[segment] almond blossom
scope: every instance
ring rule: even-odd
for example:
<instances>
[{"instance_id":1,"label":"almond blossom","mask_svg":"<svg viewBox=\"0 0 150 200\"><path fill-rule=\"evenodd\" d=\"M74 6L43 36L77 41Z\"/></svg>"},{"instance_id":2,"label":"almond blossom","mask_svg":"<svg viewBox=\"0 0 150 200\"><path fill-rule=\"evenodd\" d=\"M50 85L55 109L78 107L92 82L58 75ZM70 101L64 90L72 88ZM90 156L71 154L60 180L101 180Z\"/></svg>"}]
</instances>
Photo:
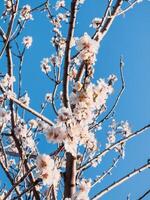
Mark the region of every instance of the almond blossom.
<instances>
[{"instance_id":1,"label":"almond blossom","mask_svg":"<svg viewBox=\"0 0 150 200\"><path fill-rule=\"evenodd\" d=\"M96 59L95 55L97 54L99 47L99 42L98 42L93 39L86 33L84 33L84 34L81 38L77 39L76 38L77 50L80 51L79 57L81 61L88 61L89 64L94 64L96 60Z\"/></svg>"},{"instance_id":2,"label":"almond blossom","mask_svg":"<svg viewBox=\"0 0 150 200\"><path fill-rule=\"evenodd\" d=\"M42 72L47 73L51 71L51 66L49 64L49 59L47 58L43 58L43 60L41 62L41 68Z\"/></svg>"},{"instance_id":3,"label":"almond blossom","mask_svg":"<svg viewBox=\"0 0 150 200\"><path fill-rule=\"evenodd\" d=\"M102 21L102 18L95 18L92 20L92 24L89 26L94 28L97 29L99 27Z\"/></svg>"},{"instance_id":4,"label":"almond blossom","mask_svg":"<svg viewBox=\"0 0 150 200\"><path fill-rule=\"evenodd\" d=\"M0 80L0 85L1 83L2 87L6 88L4 87L10 87L16 80L14 76L10 76L6 73L3 79Z\"/></svg>"},{"instance_id":5,"label":"almond blossom","mask_svg":"<svg viewBox=\"0 0 150 200\"><path fill-rule=\"evenodd\" d=\"M19 99L21 102L27 106L29 106L30 100L30 98L27 93Z\"/></svg>"},{"instance_id":6,"label":"almond blossom","mask_svg":"<svg viewBox=\"0 0 150 200\"><path fill-rule=\"evenodd\" d=\"M10 122L10 112L8 111L4 108L1 108L0 106L0 128L3 124L5 127L8 122L9 120Z\"/></svg>"},{"instance_id":7,"label":"almond blossom","mask_svg":"<svg viewBox=\"0 0 150 200\"><path fill-rule=\"evenodd\" d=\"M82 179L79 185L79 191L75 193L71 199L72 200L89 200L88 194L91 187L91 180Z\"/></svg>"},{"instance_id":8,"label":"almond blossom","mask_svg":"<svg viewBox=\"0 0 150 200\"><path fill-rule=\"evenodd\" d=\"M24 5L20 13L20 16L21 20L29 20L33 19L32 16L31 12L31 8L30 5L26 4L28 5Z\"/></svg>"},{"instance_id":9,"label":"almond blossom","mask_svg":"<svg viewBox=\"0 0 150 200\"><path fill-rule=\"evenodd\" d=\"M55 165L54 160L48 155L44 154L37 156L37 168L39 171L39 177L41 177L43 181L44 186L45 185L47 185L51 186L53 183L54 187L57 187L58 183L60 179L60 173L56 166Z\"/></svg>"},{"instance_id":10,"label":"almond blossom","mask_svg":"<svg viewBox=\"0 0 150 200\"><path fill-rule=\"evenodd\" d=\"M31 46L32 44L32 37L31 36L27 36L23 38L23 43L28 50Z\"/></svg>"},{"instance_id":11,"label":"almond blossom","mask_svg":"<svg viewBox=\"0 0 150 200\"><path fill-rule=\"evenodd\" d=\"M56 9L57 10L62 7L65 7L65 1L63 0L58 0L56 3L55 7Z\"/></svg>"},{"instance_id":12,"label":"almond blossom","mask_svg":"<svg viewBox=\"0 0 150 200\"><path fill-rule=\"evenodd\" d=\"M125 87L123 71L124 62L122 56L120 59L120 75L119 80L122 82L114 89L114 83L118 80L114 74L110 74L107 78L99 77L98 70L103 70L102 74L107 74L107 70L104 62L106 56L98 55L101 45L101 41L105 36L116 17L123 14L132 8L138 1L132 0L129 2L111 0L103 3L98 9L102 8L97 17L91 18L90 13L92 7L87 9L88 5L94 6L97 4L91 1L79 0L60 0L52 1L48 0L34 1L29 5L17 0L4 0L2 4L0 21L2 22L0 28L0 59L2 67L0 73L0 169L4 175L1 176L0 188L0 199L48 199L55 200L59 199L70 200L80 200L99 199L106 193L134 175L140 173L144 170L150 168L149 158L146 164L103 188L99 190L99 185L95 191L95 185L101 183L104 178L111 175L111 171L116 165L125 155L125 150L127 141L150 128L150 124L140 129L133 132L128 121L117 122L114 118L119 117L116 114L116 108ZM33 70L36 74L36 69L30 70L30 63L39 63L40 68L44 75L39 81L38 89L36 94L38 99L29 106L31 97L36 96L33 94L29 97L28 88L31 93L34 88L35 84L30 84L33 80L29 80L34 78ZM40 38L36 47L43 45L43 38L48 40L44 51L35 52L31 55L25 51L33 45L32 33L36 30L40 31L34 36ZM112 52L110 48L105 53L108 61ZM100 62L97 67L95 65L98 58L100 58ZM44 77L47 78L47 83L41 82ZM109 100L117 88L117 94ZM84 30L85 27L91 27L94 29ZM102 161L104 157L107 162L103 165ZM84 26L82 17L87 20ZM23 74L29 72L31 77ZM32 21L33 16L33 12L36 20ZM29 31L31 36L26 35ZM94 174L91 173L94 167ZM91 175L93 180L89 179ZM40 101L40 105L36 104Z\"/></svg>"},{"instance_id":13,"label":"almond blossom","mask_svg":"<svg viewBox=\"0 0 150 200\"><path fill-rule=\"evenodd\" d=\"M5 2L6 10L9 11L12 9L12 1L10 0L4 0Z\"/></svg>"}]
</instances>

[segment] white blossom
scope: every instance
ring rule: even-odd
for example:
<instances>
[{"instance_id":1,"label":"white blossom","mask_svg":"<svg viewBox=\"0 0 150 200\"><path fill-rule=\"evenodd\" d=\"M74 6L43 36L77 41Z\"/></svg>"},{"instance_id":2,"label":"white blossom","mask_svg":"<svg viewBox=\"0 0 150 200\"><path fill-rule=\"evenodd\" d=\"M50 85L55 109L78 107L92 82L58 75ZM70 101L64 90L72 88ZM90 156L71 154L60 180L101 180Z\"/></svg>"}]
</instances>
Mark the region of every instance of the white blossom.
<instances>
[{"instance_id":1,"label":"white blossom","mask_svg":"<svg viewBox=\"0 0 150 200\"><path fill-rule=\"evenodd\" d=\"M37 128L38 124L36 120L32 119L29 121L29 126L32 128Z\"/></svg>"},{"instance_id":2,"label":"white blossom","mask_svg":"<svg viewBox=\"0 0 150 200\"><path fill-rule=\"evenodd\" d=\"M56 166L55 165L54 161L49 155L43 154L44 155L39 155L37 158L37 167L39 171L39 175L41 179L42 178L44 186L45 185L49 185L50 187L53 183L54 187L57 187L57 185L60 179L60 173Z\"/></svg>"},{"instance_id":3,"label":"white blossom","mask_svg":"<svg viewBox=\"0 0 150 200\"><path fill-rule=\"evenodd\" d=\"M5 125L9 122L7 121L10 121L10 111L8 111L4 108L1 108L0 106L0 126Z\"/></svg>"},{"instance_id":4,"label":"white blossom","mask_svg":"<svg viewBox=\"0 0 150 200\"><path fill-rule=\"evenodd\" d=\"M29 106L30 100L30 96L29 98L28 94L27 92L24 96L19 99L24 105Z\"/></svg>"},{"instance_id":5,"label":"white blossom","mask_svg":"<svg viewBox=\"0 0 150 200\"><path fill-rule=\"evenodd\" d=\"M86 33L84 33L84 34L81 38L77 39L76 38L77 50L79 50L80 51L79 58L84 61L88 61L90 64L94 64L96 60L96 55L98 51L99 47L99 42L98 42L93 39Z\"/></svg>"},{"instance_id":6,"label":"white blossom","mask_svg":"<svg viewBox=\"0 0 150 200\"><path fill-rule=\"evenodd\" d=\"M92 20L92 24L89 26L94 28L97 29L99 27L102 21L102 18L95 18Z\"/></svg>"},{"instance_id":7,"label":"white blossom","mask_svg":"<svg viewBox=\"0 0 150 200\"><path fill-rule=\"evenodd\" d=\"M56 143L60 143L64 141L65 140L67 136L67 132L66 127L63 123L59 123L55 125L46 129L45 131L47 140L50 142Z\"/></svg>"},{"instance_id":8,"label":"white blossom","mask_svg":"<svg viewBox=\"0 0 150 200\"><path fill-rule=\"evenodd\" d=\"M91 180L82 179L79 185L79 191L76 192L73 196L72 200L89 200L88 194L91 187Z\"/></svg>"},{"instance_id":9,"label":"white blossom","mask_svg":"<svg viewBox=\"0 0 150 200\"><path fill-rule=\"evenodd\" d=\"M56 3L55 7L57 11L60 7L65 7L65 1L63 0L58 0Z\"/></svg>"},{"instance_id":10,"label":"white blossom","mask_svg":"<svg viewBox=\"0 0 150 200\"><path fill-rule=\"evenodd\" d=\"M27 36L23 38L23 43L26 47L28 50L32 44L32 37L31 36Z\"/></svg>"},{"instance_id":11,"label":"white blossom","mask_svg":"<svg viewBox=\"0 0 150 200\"><path fill-rule=\"evenodd\" d=\"M123 132L125 137L127 137L132 134L132 133L129 123L126 121L121 123L122 129Z\"/></svg>"},{"instance_id":12,"label":"white blossom","mask_svg":"<svg viewBox=\"0 0 150 200\"><path fill-rule=\"evenodd\" d=\"M6 72L6 74L3 79L1 79L0 83L2 86L3 87L8 87L12 86L12 85L16 80L14 76L9 76Z\"/></svg>"},{"instance_id":13,"label":"white blossom","mask_svg":"<svg viewBox=\"0 0 150 200\"><path fill-rule=\"evenodd\" d=\"M41 68L42 72L47 73L51 71L51 66L49 64L49 59L47 58L43 58L43 60L41 62Z\"/></svg>"},{"instance_id":14,"label":"white blossom","mask_svg":"<svg viewBox=\"0 0 150 200\"><path fill-rule=\"evenodd\" d=\"M72 115L71 110L69 108L63 107L59 109L58 112L58 116L59 120L63 122L64 121L66 121L70 119Z\"/></svg>"},{"instance_id":15,"label":"white blossom","mask_svg":"<svg viewBox=\"0 0 150 200\"><path fill-rule=\"evenodd\" d=\"M12 1L10 0L4 0L5 2L6 10L9 11L12 9Z\"/></svg>"},{"instance_id":16,"label":"white blossom","mask_svg":"<svg viewBox=\"0 0 150 200\"><path fill-rule=\"evenodd\" d=\"M47 93L45 96L45 101L50 102L51 104L52 100L52 93Z\"/></svg>"},{"instance_id":17,"label":"white blossom","mask_svg":"<svg viewBox=\"0 0 150 200\"><path fill-rule=\"evenodd\" d=\"M78 3L83 4L85 1L86 0L78 0Z\"/></svg>"},{"instance_id":18,"label":"white blossom","mask_svg":"<svg viewBox=\"0 0 150 200\"><path fill-rule=\"evenodd\" d=\"M30 5L24 5L20 13L20 16L21 20L25 20L34 19L32 18L31 9Z\"/></svg>"}]
</instances>

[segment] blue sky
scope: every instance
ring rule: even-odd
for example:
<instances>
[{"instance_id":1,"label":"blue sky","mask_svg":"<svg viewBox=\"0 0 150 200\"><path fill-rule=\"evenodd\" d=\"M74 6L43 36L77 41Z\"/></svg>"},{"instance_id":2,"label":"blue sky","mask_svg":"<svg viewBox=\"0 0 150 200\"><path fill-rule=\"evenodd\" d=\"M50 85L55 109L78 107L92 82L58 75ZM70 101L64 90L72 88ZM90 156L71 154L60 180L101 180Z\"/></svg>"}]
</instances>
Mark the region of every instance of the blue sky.
<instances>
[{"instance_id":1,"label":"blue sky","mask_svg":"<svg viewBox=\"0 0 150 200\"><path fill-rule=\"evenodd\" d=\"M149 88L150 80L150 2L144 1L143 3L139 4L133 9L128 12L125 16L121 16L116 19L111 28L103 40L100 47L100 51L97 58L98 60L95 66L95 80L101 78L106 78L113 73L119 76L119 60L121 55L124 55L125 64L124 73L126 85L125 91L116 110L115 118L119 121L122 120L128 120L133 130L136 130L141 127L150 122L150 92ZM29 35L33 35L33 46L26 52L25 61L23 67L23 88L28 91L31 98L31 106L37 110L41 109L39 104L43 101L45 93L52 90L52 86L40 70L40 62L43 57L49 57L52 52L50 45L51 27L44 15L44 14L40 15L33 13L34 21L28 22L25 30L20 37L20 42L23 36ZM150 147L149 143L150 139L150 131L148 131L128 142L126 146L126 158L119 163L117 168L113 170L113 175L106 178L94 191L98 191L133 169L145 163L150 156ZM135 200L146 190L150 188L150 171L147 171L133 178L107 194L101 200L125 200L128 194L131 193L131 199ZM86 0L85 5L81 7L79 14L77 29L75 30L76 36L80 36L85 32L92 34L93 30L88 26L93 17L101 17L102 13L102 1L96 0ZM101 172L111 164L111 156L107 156L97 171ZM43 138L40 147L41 153L50 148ZM110 103L114 101L120 86L120 80L116 84L114 96L110 97ZM25 0L21 0L21 4L27 4L34 5L36 4L34 0L29 1ZM46 113L46 115L51 118L55 118L50 108ZM100 136L102 143L105 141L103 135L106 130L103 130ZM92 175L93 171L92 169L88 175ZM145 200L149 200L150 196L144 199ZM107 108L112 107L109 103Z\"/></svg>"}]
</instances>

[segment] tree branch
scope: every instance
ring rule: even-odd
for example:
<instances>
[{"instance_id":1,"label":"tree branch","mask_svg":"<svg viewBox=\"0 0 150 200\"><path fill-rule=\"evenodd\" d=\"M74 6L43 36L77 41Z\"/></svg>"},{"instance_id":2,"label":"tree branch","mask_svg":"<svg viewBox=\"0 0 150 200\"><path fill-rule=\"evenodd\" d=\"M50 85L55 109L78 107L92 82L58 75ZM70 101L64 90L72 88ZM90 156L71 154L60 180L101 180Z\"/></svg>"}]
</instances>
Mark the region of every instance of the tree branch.
<instances>
[{"instance_id":1,"label":"tree branch","mask_svg":"<svg viewBox=\"0 0 150 200\"><path fill-rule=\"evenodd\" d=\"M111 184L111 185L104 189L93 197L92 196L91 200L99 200L100 198L101 197L113 189L126 181L132 177L140 173L149 168L150 168L150 163L148 163L142 166L137 169L135 169L131 172L117 181Z\"/></svg>"},{"instance_id":2,"label":"tree branch","mask_svg":"<svg viewBox=\"0 0 150 200\"><path fill-rule=\"evenodd\" d=\"M71 46L72 38L74 34L74 31L76 19L77 9L78 1L76 0L72 0L71 5L71 13L69 26L67 39L65 53L64 69L63 84L63 102L65 107L70 108L69 97L69 80L70 64ZM72 197L73 193L75 192L76 174L76 158L75 158L71 155L72 154L67 152L66 155L66 168L65 179L64 198L68 198Z\"/></svg>"},{"instance_id":3,"label":"tree branch","mask_svg":"<svg viewBox=\"0 0 150 200\"><path fill-rule=\"evenodd\" d=\"M6 99L7 98L11 100L18 105L29 112L37 117L51 126L54 125L52 121L51 121L47 118L38 112L31 108L27 106L21 102L12 95L8 94L10 95L7 95L7 91L1 86L3 85L0 85L0 88L4 95L6 95Z\"/></svg>"},{"instance_id":4,"label":"tree branch","mask_svg":"<svg viewBox=\"0 0 150 200\"><path fill-rule=\"evenodd\" d=\"M98 161L98 159L103 157L105 155L111 150L114 149L119 145L123 144L134 137L137 136L150 128L150 124L149 124L145 126L144 127L136 131L127 137L122 139L115 143L111 145L111 146L104 150L93 158L91 159L86 163L79 168L77 169L80 170L84 170L88 168L92 165L93 162Z\"/></svg>"},{"instance_id":5,"label":"tree branch","mask_svg":"<svg viewBox=\"0 0 150 200\"><path fill-rule=\"evenodd\" d=\"M103 40L102 39L108 31L110 27L118 13L118 12L120 9L124 1L122 0L117 0L117 1L111 13L111 16L108 17L108 12L105 14L107 14L107 18L103 26L102 25L102 29L101 26L100 26L99 30L98 28L95 34L94 33L93 39L95 39L97 41ZM109 9L109 4L108 7ZM101 29L100 31L100 27Z\"/></svg>"},{"instance_id":6,"label":"tree branch","mask_svg":"<svg viewBox=\"0 0 150 200\"><path fill-rule=\"evenodd\" d=\"M71 47L71 44L74 33L75 24L76 20L77 8L78 1L76 0L72 0L71 7L70 19L68 33L66 44L65 54L64 57L65 55L64 67L63 84L63 102L65 107L70 107L69 102L69 80L70 64Z\"/></svg>"}]
</instances>

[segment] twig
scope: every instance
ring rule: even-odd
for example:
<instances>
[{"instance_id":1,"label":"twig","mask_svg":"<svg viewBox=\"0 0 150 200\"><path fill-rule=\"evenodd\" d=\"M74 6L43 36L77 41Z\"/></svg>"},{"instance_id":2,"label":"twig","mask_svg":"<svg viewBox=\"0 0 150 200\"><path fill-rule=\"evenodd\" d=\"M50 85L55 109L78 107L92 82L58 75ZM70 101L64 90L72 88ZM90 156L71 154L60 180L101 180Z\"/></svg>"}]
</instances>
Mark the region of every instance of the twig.
<instances>
[{"instance_id":1,"label":"twig","mask_svg":"<svg viewBox=\"0 0 150 200\"><path fill-rule=\"evenodd\" d=\"M118 17L120 15L126 14L125 13L131 9L137 4L139 3L139 0L135 0L135 1L131 3L128 7L118 13Z\"/></svg>"},{"instance_id":2,"label":"twig","mask_svg":"<svg viewBox=\"0 0 150 200\"><path fill-rule=\"evenodd\" d=\"M138 200L140 200L145 199L143 198L150 194L150 189L146 191L142 196L137 199Z\"/></svg>"},{"instance_id":3,"label":"twig","mask_svg":"<svg viewBox=\"0 0 150 200\"><path fill-rule=\"evenodd\" d=\"M24 190L21 194L16 197L13 198L12 200L13 200L17 199L25 194L30 191L38 184L40 183L38 182L42 181L38 179L34 182L33 183L29 188L28 188ZM38 200L37 198L36 200Z\"/></svg>"},{"instance_id":4,"label":"twig","mask_svg":"<svg viewBox=\"0 0 150 200\"><path fill-rule=\"evenodd\" d=\"M4 165L0 160L0 165L5 173L12 186L14 185L14 181L9 172L7 168L6 169L6 165L5 167ZM20 194L17 188L15 188L15 191L18 196ZM19 197L18 200L21 200Z\"/></svg>"}]
</instances>

